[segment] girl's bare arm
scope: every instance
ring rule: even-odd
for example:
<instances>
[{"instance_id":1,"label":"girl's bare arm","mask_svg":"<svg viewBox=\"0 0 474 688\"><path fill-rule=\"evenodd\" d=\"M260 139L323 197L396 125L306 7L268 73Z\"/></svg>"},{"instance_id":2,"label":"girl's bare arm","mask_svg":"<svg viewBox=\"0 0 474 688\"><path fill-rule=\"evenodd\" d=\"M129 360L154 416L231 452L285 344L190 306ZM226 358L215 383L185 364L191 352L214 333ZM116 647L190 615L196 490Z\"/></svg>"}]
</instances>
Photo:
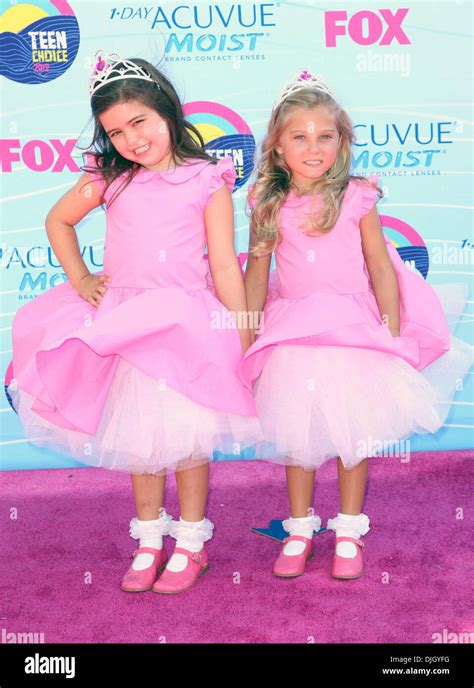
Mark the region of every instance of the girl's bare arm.
<instances>
[{"instance_id":1,"label":"girl's bare arm","mask_svg":"<svg viewBox=\"0 0 474 688\"><path fill-rule=\"evenodd\" d=\"M92 210L101 204L101 195L97 184L90 181L89 175L84 173L72 188L67 191L53 206L46 217L45 225L48 238L54 252L62 266L72 285L76 287L81 278L90 273L81 255L74 226Z\"/></svg>"},{"instance_id":2,"label":"girl's bare arm","mask_svg":"<svg viewBox=\"0 0 474 688\"><path fill-rule=\"evenodd\" d=\"M253 316L254 325L252 331L252 342L255 336L255 331L260 323L267 294L271 259L271 253L262 257L256 257L250 254L250 245L244 280L248 307ZM252 246L252 240L248 243Z\"/></svg>"},{"instance_id":3,"label":"girl's bare arm","mask_svg":"<svg viewBox=\"0 0 474 688\"><path fill-rule=\"evenodd\" d=\"M376 207L374 206L360 221L360 228L364 255L373 288L382 318L389 328L393 336L400 336L399 294L397 277L387 250Z\"/></svg>"},{"instance_id":4,"label":"girl's bare arm","mask_svg":"<svg viewBox=\"0 0 474 688\"><path fill-rule=\"evenodd\" d=\"M247 319L247 307L245 291L241 270L235 250L234 241L234 212L231 193L229 188L225 185L212 194L211 200L206 207L205 216L210 270L218 297L227 309L235 314L243 351L245 352L250 345L250 332Z\"/></svg>"}]
</instances>

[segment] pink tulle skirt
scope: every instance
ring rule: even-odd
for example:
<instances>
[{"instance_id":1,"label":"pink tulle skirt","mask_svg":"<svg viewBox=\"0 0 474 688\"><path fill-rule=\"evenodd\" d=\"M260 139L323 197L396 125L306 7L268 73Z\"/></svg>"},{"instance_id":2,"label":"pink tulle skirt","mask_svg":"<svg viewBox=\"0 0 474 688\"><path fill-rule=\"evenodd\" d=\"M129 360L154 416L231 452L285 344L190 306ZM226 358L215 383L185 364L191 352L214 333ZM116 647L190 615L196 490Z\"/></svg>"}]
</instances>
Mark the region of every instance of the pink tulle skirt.
<instances>
[{"instance_id":1,"label":"pink tulle skirt","mask_svg":"<svg viewBox=\"0 0 474 688\"><path fill-rule=\"evenodd\" d=\"M456 392L456 383L465 376L472 364L473 347L453 336L451 350L420 372L400 357L389 353L356 347L293 345L278 345L272 352L254 386L256 406L265 441L257 447L255 457L313 470L330 458L340 456L345 468L352 468L369 456L399 457L403 461L409 448L409 437L414 433L424 434L437 432L445 422L451 400Z\"/></svg>"},{"instance_id":2,"label":"pink tulle skirt","mask_svg":"<svg viewBox=\"0 0 474 688\"><path fill-rule=\"evenodd\" d=\"M96 434L90 435L54 425L31 410L34 398L11 383L8 388L12 403L23 425L26 439L36 445L69 455L83 464L128 472L134 474L163 474L194 467L213 460L214 451L237 458L242 451L254 445L262 436L259 424L256 418L217 411L199 404L170 388L162 381L151 377L120 357Z\"/></svg>"}]
</instances>

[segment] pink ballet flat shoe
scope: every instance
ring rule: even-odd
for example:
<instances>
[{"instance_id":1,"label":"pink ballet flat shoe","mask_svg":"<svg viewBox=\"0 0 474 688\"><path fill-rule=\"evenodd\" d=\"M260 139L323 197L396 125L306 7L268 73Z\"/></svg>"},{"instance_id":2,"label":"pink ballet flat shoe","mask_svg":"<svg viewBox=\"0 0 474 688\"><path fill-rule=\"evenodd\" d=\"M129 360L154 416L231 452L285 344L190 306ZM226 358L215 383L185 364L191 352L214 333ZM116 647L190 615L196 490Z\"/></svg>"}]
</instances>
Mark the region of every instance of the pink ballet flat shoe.
<instances>
[{"instance_id":1,"label":"pink ballet flat shoe","mask_svg":"<svg viewBox=\"0 0 474 688\"><path fill-rule=\"evenodd\" d=\"M304 551L298 555L287 555L283 553L283 547L280 553L273 566L273 575L280 577L295 577L304 574L306 562L313 556L312 539L297 535L287 537L283 541L283 546L288 542L295 541L303 541L306 545Z\"/></svg>"},{"instance_id":2,"label":"pink ballet flat shoe","mask_svg":"<svg viewBox=\"0 0 474 688\"><path fill-rule=\"evenodd\" d=\"M175 547L173 553L185 554L188 558L188 562L186 568L180 572L174 572L165 568L162 574L154 584L152 590L157 593L168 594L174 594L186 591L192 587L196 583L198 578L206 572L208 568L208 556L204 546L200 552L192 552L183 548Z\"/></svg>"},{"instance_id":3,"label":"pink ballet flat shoe","mask_svg":"<svg viewBox=\"0 0 474 688\"><path fill-rule=\"evenodd\" d=\"M128 592L140 592L150 590L159 573L163 570L168 560L164 545L162 549L158 549L147 547L141 547L135 550L132 555L133 558L140 553L149 553L154 555L154 560L148 568L141 570L134 570L131 566L126 573L122 581L121 590Z\"/></svg>"},{"instance_id":4,"label":"pink ballet flat shoe","mask_svg":"<svg viewBox=\"0 0 474 688\"><path fill-rule=\"evenodd\" d=\"M336 537L336 543L345 541L355 543L358 547L356 556L352 558L341 557L334 553L332 569L332 577L340 579L353 579L361 577L364 572L364 566L362 549L364 548L364 543L359 539L348 537Z\"/></svg>"}]
</instances>

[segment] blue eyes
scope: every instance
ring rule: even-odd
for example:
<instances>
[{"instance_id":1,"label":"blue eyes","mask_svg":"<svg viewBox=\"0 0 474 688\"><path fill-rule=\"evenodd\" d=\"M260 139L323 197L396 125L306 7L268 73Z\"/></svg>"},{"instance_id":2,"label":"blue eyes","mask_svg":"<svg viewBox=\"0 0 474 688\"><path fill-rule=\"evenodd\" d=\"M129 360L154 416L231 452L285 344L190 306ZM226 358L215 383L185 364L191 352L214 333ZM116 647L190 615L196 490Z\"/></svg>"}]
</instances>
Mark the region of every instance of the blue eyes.
<instances>
[{"instance_id":1,"label":"blue eyes","mask_svg":"<svg viewBox=\"0 0 474 688\"><path fill-rule=\"evenodd\" d=\"M145 119L140 119L133 122L132 126L134 126L143 122L144 120ZM118 133L121 133L118 130L117 132L113 132L110 136L110 138L111 138L115 137Z\"/></svg>"},{"instance_id":2,"label":"blue eyes","mask_svg":"<svg viewBox=\"0 0 474 688\"><path fill-rule=\"evenodd\" d=\"M322 135L321 138L330 139L334 138L331 136L333 135ZM304 137L304 135L298 135L294 138L297 139L305 138Z\"/></svg>"}]
</instances>

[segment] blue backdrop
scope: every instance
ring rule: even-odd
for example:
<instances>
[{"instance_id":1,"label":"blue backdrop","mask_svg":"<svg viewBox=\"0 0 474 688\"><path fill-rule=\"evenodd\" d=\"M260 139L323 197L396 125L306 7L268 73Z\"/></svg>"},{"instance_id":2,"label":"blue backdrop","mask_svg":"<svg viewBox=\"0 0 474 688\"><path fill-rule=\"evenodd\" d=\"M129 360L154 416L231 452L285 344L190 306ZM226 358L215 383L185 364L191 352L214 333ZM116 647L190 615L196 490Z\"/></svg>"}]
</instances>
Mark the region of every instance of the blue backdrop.
<instances>
[{"instance_id":1,"label":"blue backdrop","mask_svg":"<svg viewBox=\"0 0 474 688\"><path fill-rule=\"evenodd\" d=\"M235 193L236 247L244 263L248 237L248 219L244 212L245 193L253 170L255 146L259 147L274 100L289 76L302 67L324 75L353 120L357 136L352 169L358 174L378 173L386 196L378 205L383 228L411 269L417 270L434 286L444 284L443 292L449 300L450 287L462 281L470 291L472 283L472 121L471 2L315 2L252 2L123 4L42 0L26 4L1 1L0 65L2 106L1 161L2 175L1 252L2 267L1 363L4 374L11 359L11 324L15 311L24 303L66 278L48 243L43 221L50 207L77 179L82 158L76 144L85 146L92 140L87 81L97 48L127 56L139 56L154 62L172 79L185 105L186 116L199 128L213 156L232 155L239 178ZM19 420L3 395L1 406L1 469L78 466L67 457L54 455L26 443ZM435 435L412 438L411 450L472 448L472 371L457 394L445 426ZM102 269L105 216L99 208L77 225L78 240L90 271ZM450 321L454 334L470 343L473 339L472 290L459 322Z\"/></svg>"}]
</instances>

